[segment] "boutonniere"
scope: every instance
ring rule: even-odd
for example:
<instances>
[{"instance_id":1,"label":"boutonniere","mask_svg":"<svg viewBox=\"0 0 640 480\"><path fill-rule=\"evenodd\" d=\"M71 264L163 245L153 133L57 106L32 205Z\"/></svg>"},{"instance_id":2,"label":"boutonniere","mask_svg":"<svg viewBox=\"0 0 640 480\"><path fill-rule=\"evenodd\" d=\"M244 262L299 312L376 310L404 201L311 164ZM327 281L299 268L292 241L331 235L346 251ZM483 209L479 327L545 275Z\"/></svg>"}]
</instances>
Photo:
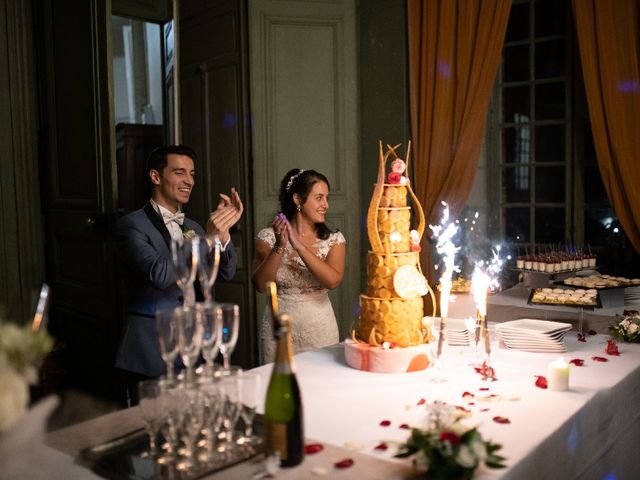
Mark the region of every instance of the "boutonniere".
<instances>
[{"instance_id":1,"label":"boutonniere","mask_svg":"<svg viewBox=\"0 0 640 480\"><path fill-rule=\"evenodd\" d=\"M189 229L186 225L182 224L180 227L183 233L183 238L189 240L194 238L198 236L197 235L196 233L193 229Z\"/></svg>"}]
</instances>

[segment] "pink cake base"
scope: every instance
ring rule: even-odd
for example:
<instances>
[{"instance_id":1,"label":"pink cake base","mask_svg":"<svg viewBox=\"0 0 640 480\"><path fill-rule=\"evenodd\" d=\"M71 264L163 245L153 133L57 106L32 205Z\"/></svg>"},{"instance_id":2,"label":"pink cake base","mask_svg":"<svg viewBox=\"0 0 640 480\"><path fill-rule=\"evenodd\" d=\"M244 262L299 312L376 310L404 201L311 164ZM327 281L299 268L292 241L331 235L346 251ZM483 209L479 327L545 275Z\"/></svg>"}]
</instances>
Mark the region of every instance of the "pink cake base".
<instances>
[{"instance_id":1,"label":"pink cake base","mask_svg":"<svg viewBox=\"0 0 640 480\"><path fill-rule=\"evenodd\" d=\"M399 347L388 349L377 347L362 343L357 343L348 338L345 342L345 355L346 363L352 368L370 372L383 373L403 373L424 370L430 365L430 346L427 344L403 348Z\"/></svg>"}]
</instances>

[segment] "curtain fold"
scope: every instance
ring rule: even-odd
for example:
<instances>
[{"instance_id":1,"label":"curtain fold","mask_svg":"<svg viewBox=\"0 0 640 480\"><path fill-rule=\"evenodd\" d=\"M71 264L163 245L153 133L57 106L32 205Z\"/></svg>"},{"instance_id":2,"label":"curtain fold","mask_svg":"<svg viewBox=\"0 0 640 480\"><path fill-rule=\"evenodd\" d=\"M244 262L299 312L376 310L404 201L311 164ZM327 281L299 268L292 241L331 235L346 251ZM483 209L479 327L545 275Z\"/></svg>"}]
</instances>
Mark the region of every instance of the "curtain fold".
<instances>
[{"instance_id":1,"label":"curtain fold","mask_svg":"<svg viewBox=\"0 0 640 480\"><path fill-rule=\"evenodd\" d=\"M636 251L640 252L640 35L639 29L640 17L640 5L638 0L601 1L597 0L572 0L589 113L598 163L603 182L611 204L626 234Z\"/></svg>"},{"instance_id":2,"label":"curtain fold","mask_svg":"<svg viewBox=\"0 0 640 480\"><path fill-rule=\"evenodd\" d=\"M458 215L464 206L472 187L482 146L486 115L501 55L512 0L408 0L407 7L411 130L412 134L414 190L423 206L428 224L437 224L442 211L441 201L447 201L452 215ZM422 244L421 261L425 275L432 284L439 280L434 277L430 243L425 237Z\"/></svg>"}]
</instances>

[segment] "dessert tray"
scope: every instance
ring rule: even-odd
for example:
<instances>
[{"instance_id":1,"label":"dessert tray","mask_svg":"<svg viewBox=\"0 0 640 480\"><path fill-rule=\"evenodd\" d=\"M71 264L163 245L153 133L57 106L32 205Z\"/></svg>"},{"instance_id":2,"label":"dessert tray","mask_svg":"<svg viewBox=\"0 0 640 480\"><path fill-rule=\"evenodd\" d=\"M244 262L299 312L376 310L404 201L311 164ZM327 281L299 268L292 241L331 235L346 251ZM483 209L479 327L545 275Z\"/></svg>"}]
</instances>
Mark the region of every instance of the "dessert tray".
<instances>
[{"instance_id":1,"label":"dessert tray","mask_svg":"<svg viewBox=\"0 0 640 480\"><path fill-rule=\"evenodd\" d=\"M623 277L615 277L608 275L592 275L588 276L578 276L566 278L561 281L556 281L555 283L571 287L580 288L593 288L600 290L631 287L640 285L640 279L638 278L631 279Z\"/></svg>"},{"instance_id":2,"label":"dessert tray","mask_svg":"<svg viewBox=\"0 0 640 480\"><path fill-rule=\"evenodd\" d=\"M497 330L501 340L507 349L528 351L533 352L556 352L561 353L566 351L566 347L564 343L564 338L567 333L572 328L571 324L558 322L525 318L501 323L497 324Z\"/></svg>"},{"instance_id":3,"label":"dessert tray","mask_svg":"<svg viewBox=\"0 0 640 480\"><path fill-rule=\"evenodd\" d=\"M528 304L533 305L567 306L571 307L596 308L602 308L602 304L597 290L593 289L555 288L549 288L545 287L532 289L528 299Z\"/></svg>"}]
</instances>

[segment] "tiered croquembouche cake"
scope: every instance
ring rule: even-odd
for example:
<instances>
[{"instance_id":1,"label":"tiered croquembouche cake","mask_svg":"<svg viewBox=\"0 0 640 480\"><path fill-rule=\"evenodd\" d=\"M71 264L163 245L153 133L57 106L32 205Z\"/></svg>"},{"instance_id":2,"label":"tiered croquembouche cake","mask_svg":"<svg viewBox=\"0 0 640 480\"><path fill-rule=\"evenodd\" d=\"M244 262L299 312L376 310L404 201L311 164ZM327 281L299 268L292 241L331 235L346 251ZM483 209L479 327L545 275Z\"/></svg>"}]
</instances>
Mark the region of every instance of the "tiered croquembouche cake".
<instances>
[{"instance_id":1,"label":"tiered croquembouche cake","mask_svg":"<svg viewBox=\"0 0 640 480\"><path fill-rule=\"evenodd\" d=\"M385 154L381 143L378 176L368 211L367 222L368 235L371 246L367 259L367 293L360 296L360 319L345 346L346 361L351 367L363 370L384 373L396 373L426 369L429 364L428 347L430 332L423 324L424 309L423 296L429 293L433 295L420 269L419 259L420 243L425 227L425 217L421 206L405 174L408 163L410 147L409 143L405 161L396 154L397 147L388 146ZM416 230L411 229L412 208L417 215L418 223ZM390 159L390 172L386 174L386 164ZM408 205L408 195L412 198L413 207Z\"/></svg>"}]
</instances>

